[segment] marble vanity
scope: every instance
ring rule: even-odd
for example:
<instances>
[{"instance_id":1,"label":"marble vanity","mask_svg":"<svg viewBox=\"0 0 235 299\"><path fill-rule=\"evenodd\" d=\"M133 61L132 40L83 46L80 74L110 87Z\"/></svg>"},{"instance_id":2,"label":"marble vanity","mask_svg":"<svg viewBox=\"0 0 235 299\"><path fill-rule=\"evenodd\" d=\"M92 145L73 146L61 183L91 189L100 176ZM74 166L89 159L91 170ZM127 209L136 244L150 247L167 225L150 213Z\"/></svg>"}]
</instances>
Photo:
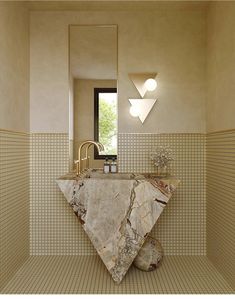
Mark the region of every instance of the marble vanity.
<instances>
[{"instance_id":1,"label":"marble vanity","mask_svg":"<svg viewBox=\"0 0 235 299\"><path fill-rule=\"evenodd\" d=\"M94 169L87 170L78 177L73 172L61 177L56 181L59 187L80 221L84 229L115 282L120 283L125 275L157 220L166 206L170 198L177 187L180 181L173 177L157 177L152 174L140 174L126 173L104 174L103 171Z\"/></svg>"}]
</instances>

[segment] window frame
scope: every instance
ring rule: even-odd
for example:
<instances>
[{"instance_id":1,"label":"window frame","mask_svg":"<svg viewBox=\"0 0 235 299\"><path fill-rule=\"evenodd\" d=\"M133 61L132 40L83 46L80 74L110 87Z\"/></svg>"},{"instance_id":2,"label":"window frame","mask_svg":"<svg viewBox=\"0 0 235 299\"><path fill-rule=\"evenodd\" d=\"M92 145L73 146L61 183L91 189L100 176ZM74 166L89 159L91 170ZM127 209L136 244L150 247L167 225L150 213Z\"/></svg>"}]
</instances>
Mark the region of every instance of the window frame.
<instances>
[{"instance_id":1,"label":"window frame","mask_svg":"<svg viewBox=\"0 0 235 299\"><path fill-rule=\"evenodd\" d=\"M99 140L99 93L117 93L117 88L94 88L94 140L98 142ZM94 159L97 160L103 160L107 157L109 159L113 159L113 158L117 159L117 155L100 155L96 147L94 147Z\"/></svg>"}]
</instances>

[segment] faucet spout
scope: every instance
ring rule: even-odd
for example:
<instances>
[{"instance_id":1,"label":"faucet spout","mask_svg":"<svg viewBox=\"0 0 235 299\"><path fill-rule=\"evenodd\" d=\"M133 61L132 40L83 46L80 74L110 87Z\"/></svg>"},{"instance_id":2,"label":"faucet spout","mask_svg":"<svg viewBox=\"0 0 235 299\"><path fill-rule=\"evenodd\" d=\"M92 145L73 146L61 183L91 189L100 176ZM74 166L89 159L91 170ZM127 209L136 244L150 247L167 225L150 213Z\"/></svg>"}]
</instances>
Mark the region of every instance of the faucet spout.
<instances>
[{"instance_id":1,"label":"faucet spout","mask_svg":"<svg viewBox=\"0 0 235 299\"><path fill-rule=\"evenodd\" d=\"M80 146L79 145L78 154L78 158L75 162L76 166L76 174L78 177L81 172L81 164L82 160L86 160L86 164L90 165L89 164L88 150L92 145L96 146L96 147L98 151L99 152L104 150L104 146L99 142L96 142L91 140L87 140L87 141L82 142ZM86 154L85 158L83 159L81 158L82 150L85 145L87 145L85 154Z\"/></svg>"},{"instance_id":2,"label":"faucet spout","mask_svg":"<svg viewBox=\"0 0 235 299\"><path fill-rule=\"evenodd\" d=\"M87 145L85 153L86 167L87 168L89 168L90 164L89 166L90 156L88 154L89 150L93 143L91 143ZM103 144L99 142L96 142L96 145L98 152L103 152L105 150ZM98 148L97 146L98 144Z\"/></svg>"}]
</instances>

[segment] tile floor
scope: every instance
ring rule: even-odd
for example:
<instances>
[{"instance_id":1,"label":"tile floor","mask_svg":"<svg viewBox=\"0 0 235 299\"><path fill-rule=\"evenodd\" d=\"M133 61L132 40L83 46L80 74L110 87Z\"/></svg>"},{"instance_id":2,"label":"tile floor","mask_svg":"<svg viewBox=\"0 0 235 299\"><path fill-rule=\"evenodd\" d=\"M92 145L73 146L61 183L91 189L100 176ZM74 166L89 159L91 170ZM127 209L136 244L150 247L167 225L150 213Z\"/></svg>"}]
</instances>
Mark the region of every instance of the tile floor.
<instances>
[{"instance_id":1,"label":"tile floor","mask_svg":"<svg viewBox=\"0 0 235 299\"><path fill-rule=\"evenodd\" d=\"M178 293L183 294L208 294L235 293L232 289L206 256L165 256L162 265L155 271L146 273L137 269L132 266L120 285L115 284L102 262L98 256L31 256L8 283L1 293L5 294L9 293L18 294L85 294L116 293L123 294L121 293L168 294L174 294Z\"/></svg>"}]
</instances>

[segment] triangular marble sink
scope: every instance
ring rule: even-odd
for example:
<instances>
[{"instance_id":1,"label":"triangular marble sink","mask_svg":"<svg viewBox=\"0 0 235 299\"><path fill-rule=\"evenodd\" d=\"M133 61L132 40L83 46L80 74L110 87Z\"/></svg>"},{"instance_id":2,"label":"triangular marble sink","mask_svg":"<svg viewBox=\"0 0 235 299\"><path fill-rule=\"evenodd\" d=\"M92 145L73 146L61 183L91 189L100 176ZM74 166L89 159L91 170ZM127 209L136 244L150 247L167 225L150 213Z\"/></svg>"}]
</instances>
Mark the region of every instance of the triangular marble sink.
<instances>
[{"instance_id":1,"label":"triangular marble sink","mask_svg":"<svg viewBox=\"0 0 235 299\"><path fill-rule=\"evenodd\" d=\"M91 170L82 174L79 178L73 173L68 174L58 179L57 183L64 195L78 217L84 229L115 282L120 283L133 261L148 235L162 212L173 192L177 187L179 180L172 178L157 178L150 175L124 174L104 174L100 171Z\"/></svg>"}]
</instances>

